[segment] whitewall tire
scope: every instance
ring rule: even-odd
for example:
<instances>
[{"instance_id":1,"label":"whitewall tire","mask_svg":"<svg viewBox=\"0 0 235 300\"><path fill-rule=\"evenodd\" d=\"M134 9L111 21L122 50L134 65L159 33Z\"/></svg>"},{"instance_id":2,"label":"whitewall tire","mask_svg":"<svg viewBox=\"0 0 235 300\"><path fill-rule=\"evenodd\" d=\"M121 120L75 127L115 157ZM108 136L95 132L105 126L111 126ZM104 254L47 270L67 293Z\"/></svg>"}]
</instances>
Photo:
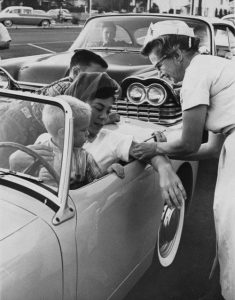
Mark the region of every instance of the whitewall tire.
<instances>
[{"instance_id":1,"label":"whitewall tire","mask_svg":"<svg viewBox=\"0 0 235 300\"><path fill-rule=\"evenodd\" d=\"M158 254L159 261L162 266L166 267L171 265L177 253L181 238L183 228L185 211L185 203L184 201L180 209L174 208L170 208L165 204L164 209L162 216L161 222L158 233L158 242L157 246Z\"/></svg>"}]
</instances>

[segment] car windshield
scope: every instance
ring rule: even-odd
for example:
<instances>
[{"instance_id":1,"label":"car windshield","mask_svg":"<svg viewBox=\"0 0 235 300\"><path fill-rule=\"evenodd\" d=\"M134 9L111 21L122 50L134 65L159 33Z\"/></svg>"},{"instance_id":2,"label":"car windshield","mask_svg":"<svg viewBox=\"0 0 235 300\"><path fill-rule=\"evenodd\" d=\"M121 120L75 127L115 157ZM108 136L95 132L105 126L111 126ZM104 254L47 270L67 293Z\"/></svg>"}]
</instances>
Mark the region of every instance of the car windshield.
<instances>
[{"instance_id":1,"label":"car windshield","mask_svg":"<svg viewBox=\"0 0 235 300\"><path fill-rule=\"evenodd\" d=\"M138 16L135 15L131 16L113 16L107 16L90 19L79 36L75 41L69 50L74 50L78 48L88 48L90 49L99 47L102 48L122 48L139 51L143 45L146 34L150 24L169 19L169 17L151 16L142 15ZM189 19L179 18L186 22L190 27L194 29L195 35L200 38L200 45L207 53L211 53L211 43L209 26L204 22L200 20Z\"/></svg>"},{"instance_id":2,"label":"car windshield","mask_svg":"<svg viewBox=\"0 0 235 300\"><path fill-rule=\"evenodd\" d=\"M35 181L58 192L58 185L61 173L61 165L63 153L64 133L64 128L65 120L63 110L58 106L46 104L38 102L20 100L10 97L0 96L0 113L1 117L0 124L0 168L1 172L8 172L16 176L28 179Z\"/></svg>"}]
</instances>

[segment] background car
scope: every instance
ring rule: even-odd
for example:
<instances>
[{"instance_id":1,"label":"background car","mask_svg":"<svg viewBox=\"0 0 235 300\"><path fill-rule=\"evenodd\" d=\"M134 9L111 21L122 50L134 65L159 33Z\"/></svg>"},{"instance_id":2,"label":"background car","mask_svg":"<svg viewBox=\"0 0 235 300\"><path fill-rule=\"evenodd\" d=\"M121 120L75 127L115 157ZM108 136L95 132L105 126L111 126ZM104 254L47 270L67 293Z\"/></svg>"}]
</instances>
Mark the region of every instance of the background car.
<instances>
[{"instance_id":1,"label":"background car","mask_svg":"<svg viewBox=\"0 0 235 300\"><path fill-rule=\"evenodd\" d=\"M38 10L34 9L34 13L37 14L41 14L42 15L46 14L46 11L38 9L36 9Z\"/></svg>"},{"instance_id":2,"label":"background car","mask_svg":"<svg viewBox=\"0 0 235 300\"><path fill-rule=\"evenodd\" d=\"M194 29L196 36L200 37L200 51L205 54L210 54L232 59L235 53L235 30L230 22L215 18L209 19L201 17L159 14L105 14L107 15L92 17L87 21L82 31L78 37L67 52L55 54L9 59L2 61L2 67L12 76L15 81L21 81L17 84L24 90L33 89L61 78L68 74L69 62L74 50L80 48L85 48L94 51L99 54L108 62L109 66L108 73L122 85L124 93L113 108L122 115L153 122L167 126L171 126L181 122L181 108L178 97L180 85L172 83L167 79L159 78L158 73L151 64L148 58L144 57L140 54L140 50L143 44L149 25L156 22L170 19L174 20L179 19L185 22ZM116 27L116 38L117 44L112 46L102 46L102 25L106 22L112 22ZM153 88L149 89L145 85L155 84ZM140 88L133 84L135 82L142 85Z\"/></svg>"},{"instance_id":3,"label":"background car","mask_svg":"<svg viewBox=\"0 0 235 300\"><path fill-rule=\"evenodd\" d=\"M53 19L63 21L71 21L72 19L72 14L66 9L52 9L48 11L47 14L51 16Z\"/></svg>"},{"instance_id":4,"label":"background car","mask_svg":"<svg viewBox=\"0 0 235 300\"><path fill-rule=\"evenodd\" d=\"M38 13L34 11L32 7L20 6L9 6L0 12L0 22L2 22L6 27L10 27L14 24L15 25L35 25L39 26L48 27L52 24L54 23L54 22L51 17L47 14Z\"/></svg>"},{"instance_id":5,"label":"background car","mask_svg":"<svg viewBox=\"0 0 235 300\"><path fill-rule=\"evenodd\" d=\"M229 14L221 18L224 20L231 21L235 27L235 14Z\"/></svg>"},{"instance_id":6,"label":"background car","mask_svg":"<svg viewBox=\"0 0 235 300\"><path fill-rule=\"evenodd\" d=\"M189 207L196 179L197 162L173 161L173 166L187 189L187 201L178 209L164 206L160 192L158 175L151 166L134 160L124 165L125 179L120 179L113 172L91 183L76 189L70 189L69 182L73 144L73 116L70 106L61 100L18 91L0 90L0 107L20 103L21 107L40 108L45 104L56 106L61 109L65 116L63 153L60 173L55 176L53 167L27 147L6 140L0 143L0 151L9 149L7 160L12 152L19 149L34 157L35 161L21 173L11 165L11 169L3 168L6 162L0 154L0 216L1 220L0 233L1 240L0 249L0 294L2 299L16 300L65 299L101 300L108 299L123 299L128 292L151 264L159 258L162 265L167 266L172 263L177 252L183 227L184 213ZM150 137L153 131L162 129L162 126L142 121L122 118L120 125L107 125L106 130L133 135L137 140L142 141ZM51 186L39 177L39 163L55 178L56 186ZM176 129L165 132L168 140L175 139L181 131ZM19 118L16 123L17 129L22 126ZM36 121L35 126L41 127L40 123ZM26 110L21 109L26 115Z\"/></svg>"}]
</instances>

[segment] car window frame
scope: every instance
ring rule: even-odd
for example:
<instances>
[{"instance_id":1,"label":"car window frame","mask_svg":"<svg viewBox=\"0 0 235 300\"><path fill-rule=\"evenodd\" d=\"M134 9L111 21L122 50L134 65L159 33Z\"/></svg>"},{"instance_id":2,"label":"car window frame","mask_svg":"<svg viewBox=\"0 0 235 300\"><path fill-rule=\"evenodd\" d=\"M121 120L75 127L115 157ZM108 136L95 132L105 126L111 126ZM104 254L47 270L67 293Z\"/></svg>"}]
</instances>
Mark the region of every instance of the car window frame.
<instances>
[{"instance_id":1,"label":"car window frame","mask_svg":"<svg viewBox=\"0 0 235 300\"><path fill-rule=\"evenodd\" d=\"M11 98L18 100L28 101L41 103L55 105L62 109L65 117L64 130L65 133L64 138L63 152L61 166L61 172L58 190L56 197L58 201L56 201L59 206L59 208L54 217L52 221L53 225L58 225L63 222L73 217L75 213L73 209L68 206L68 200L70 179L71 161L72 157L73 141L73 115L72 110L69 104L59 98L56 99L52 97L47 96L43 96L36 94L28 92L16 91L12 90L0 89L0 97ZM51 191L54 199L55 194ZM49 190L45 188L47 191Z\"/></svg>"}]
</instances>

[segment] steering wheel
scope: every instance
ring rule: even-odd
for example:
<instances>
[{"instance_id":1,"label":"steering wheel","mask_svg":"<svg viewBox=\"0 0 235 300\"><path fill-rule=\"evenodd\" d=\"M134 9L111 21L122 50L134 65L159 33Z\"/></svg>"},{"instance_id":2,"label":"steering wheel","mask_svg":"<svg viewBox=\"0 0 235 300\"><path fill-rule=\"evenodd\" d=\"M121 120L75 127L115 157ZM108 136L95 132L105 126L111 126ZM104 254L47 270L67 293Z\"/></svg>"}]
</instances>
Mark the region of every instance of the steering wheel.
<instances>
[{"instance_id":1,"label":"steering wheel","mask_svg":"<svg viewBox=\"0 0 235 300\"><path fill-rule=\"evenodd\" d=\"M38 168L41 165L46 168L48 172L52 175L53 179L55 180L58 185L59 183L59 177L58 175L50 164L42 157L34 151L27 147L18 143L10 142L0 142L0 148L6 148L10 147L11 148L15 148L22 151L31 156L36 160L26 168L23 172L27 174L33 174Z\"/></svg>"}]
</instances>

